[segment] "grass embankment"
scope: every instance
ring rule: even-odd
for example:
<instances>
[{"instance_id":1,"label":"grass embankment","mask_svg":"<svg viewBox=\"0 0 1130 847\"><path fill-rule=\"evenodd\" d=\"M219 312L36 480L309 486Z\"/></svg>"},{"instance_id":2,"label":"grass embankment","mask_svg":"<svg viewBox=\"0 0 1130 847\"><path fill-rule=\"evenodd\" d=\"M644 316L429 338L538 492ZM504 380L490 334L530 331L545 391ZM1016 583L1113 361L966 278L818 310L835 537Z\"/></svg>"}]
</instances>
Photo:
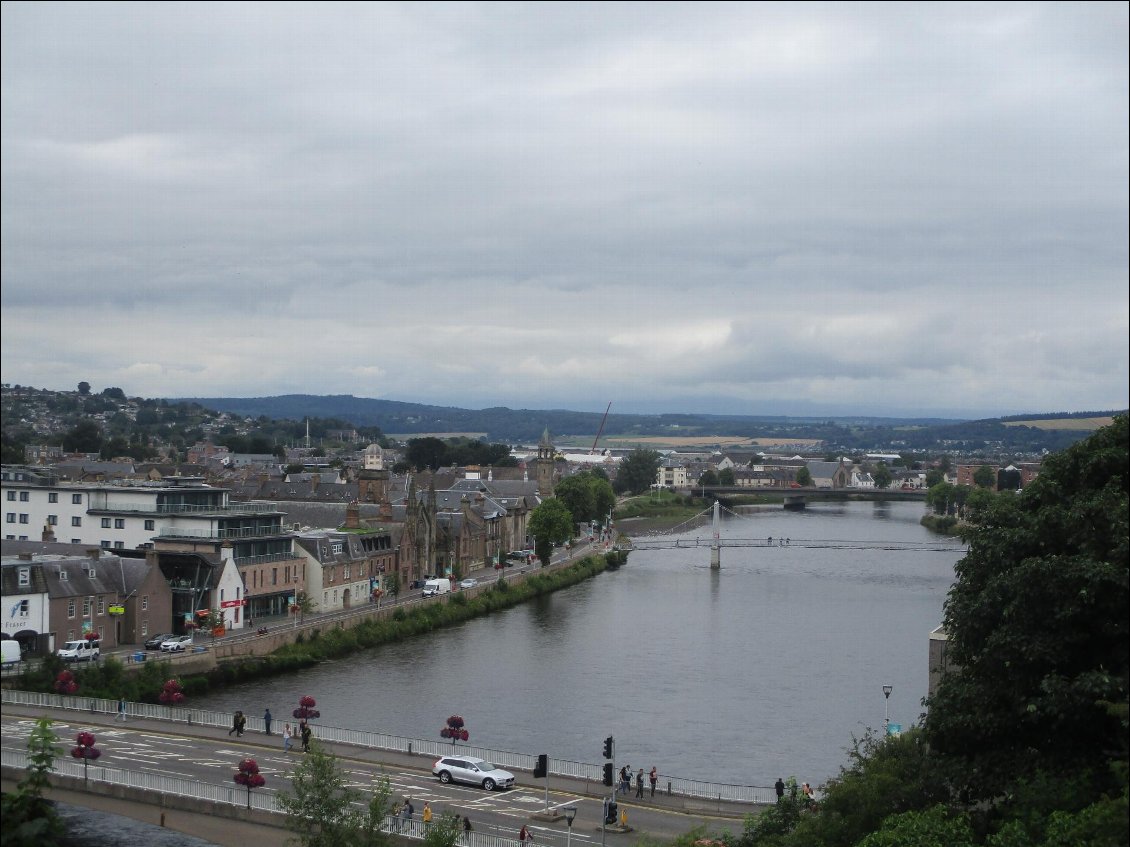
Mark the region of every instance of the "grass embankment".
<instances>
[{"instance_id":1,"label":"grass embankment","mask_svg":"<svg viewBox=\"0 0 1130 847\"><path fill-rule=\"evenodd\" d=\"M363 619L348 629L314 629L306 636L263 657L250 657L223 663L209 673L179 678L188 700L225 685L278 675L305 668L326 660L340 658L358 650L394 643L519 604L532 598L574 585L624 561L627 553L613 552L603 555L587 556L564 568L530 573L524 580L511 582L501 579L473 597L463 593L450 594L446 600L413 605L410 609L398 608L388 617ZM149 661L138 672L126 672L121 661L109 657L97 666L71 670L79 687L77 693L82 696L156 703L164 681L175 675L169 662ZM62 660L50 656L38 670L21 675L20 688L31 691L53 692L57 675L63 668Z\"/></svg>"},{"instance_id":2,"label":"grass embankment","mask_svg":"<svg viewBox=\"0 0 1130 847\"><path fill-rule=\"evenodd\" d=\"M958 536L962 535L965 524L952 515L945 515L927 514L920 519L920 524L932 532L942 535L951 536Z\"/></svg>"}]
</instances>

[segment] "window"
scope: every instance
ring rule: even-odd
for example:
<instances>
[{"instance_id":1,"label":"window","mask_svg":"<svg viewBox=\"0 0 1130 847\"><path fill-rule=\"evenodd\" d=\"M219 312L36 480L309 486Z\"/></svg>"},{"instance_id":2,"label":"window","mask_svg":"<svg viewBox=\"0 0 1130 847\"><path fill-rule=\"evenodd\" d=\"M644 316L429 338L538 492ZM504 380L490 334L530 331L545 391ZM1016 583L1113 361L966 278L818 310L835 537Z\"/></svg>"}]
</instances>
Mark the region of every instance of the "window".
<instances>
[{"instance_id":1,"label":"window","mask_svg":"<svg viewBox=\"0 0 1130 847\"><path fill-rule=\"evenodd\" d=\"M236 593L235 597L237 600L240 599L241 593L241 587L237 585L236 589Z\"/></svg>"},{"instance_id":2,"label":"window","mask_svg":"<svg viewBox=\"0 0 1130 847\"><path fill-rule=\"evenodd\" d=\"M290 567L285 565L284 570L284 583L290 583Z\"/></svg>"},{"instance_id":3,"label":"window","mask_svg":"<svg viewBox=\"0 0 1130 847\"><path fill-rule=\"evenodd\" d=\"M114 548L117 549L124 549L125 543L124 545L124 541L114 541Z\"/></svg>"},{"instance_id":4,"label":"window","mask_svg":"<svg viewBox=\"0 0 1130 847\"><path fill-rule=\"evenodd\" d=\"M101 528L110 528L111 524L111 518L101 518Z\"/></svg>"},{"instance_id":5,"label":"window","mask_svg":"<svg viewBox=\"0 0 1130 847\"><path fill-rule=\"evenodd\" d=\"M155 521L151 519L144 520L144 529L148 531L155 531Z\"/></svg>"},{"instance_id":6,"label":"window","mask_svg":"<svg viewBox=\"0 0 1130 847\"><path fill-rule=\"evenodd\" d=\"M120 518L114 520L114 527L117 529L125 529L125 520Z\"/></svg>"},{"instance_id":7,"label":"window","mask_svg":"<svg viewBox=\"0 0 1130 847\"><path fill-rule=\"evenodd\" d=\"M48 497L48 503L58 503L58 494L55 492L49 492Z\"/></svg>"},{"instance_id":8,"label":"window","mask_svg":"<svg viewBox=\"0 0 1130 847\"><path fill-rule=\"evenodd\" d=\"M16 523L16 513L6 513L6 523Z\"/></svg>"},{"instance_id":9,"label":"window","mask_svg":"<svg viewBox=\"0 0 1130 847\"><path fill-rule=\"evenodd\" d=\"M82 615L84 618L91 617L92 604L90 599L85 599L83 602L82 611Z\"/></svg>"},{"instance_id":10,"label":"window","mask_svg":"<svg viewBox=\"0 0 1130 847\"><path fill-rule=\"evenodd\" d=\"M75 631L73 630L68 630L67 640L70 641L75 640Z\"/></svg>"},{"instance_id":11,"label":"window","mask_svg":"<svg viewBox=\"0 0 1130 847\"><path fill-rule=\"evenodd\" d=\"M19 494L19 500L22 502L29 502L29 492L25 491L21 491Z\"/></svg>"},{"instance_id":12,"label":"window","mask_svg":"<svg viewBox=\"0 0 1130 847\"><path fill-rule=\"evenodd\" d=\"M272 568L272 585L277 585L277 567Z\"/></svg>"},{"instance_id":13,"label":"window","mask_svg":"<svg viewBox=\"0 0 1130 847\"><path fill-rule=\"evenodd\" d=\"M19 602L15 610L16 616L23 617L27 617L29 613L29 600L25 599Z\"/></svg>"},{"instance_id":14,"label":"window","mask_svg":"<svg viewBox=\"0 0 1130 847\"><path fill-rule=\"evenodd\" d=\"M16 493L13 491L8 491L6 494L6 499L9 501L16 501Z\"/></svg>"},{"instance_id":15,"label":"window","mask_svg":"<svg viewBox=\"0 0 1130 847\"><path fill-rule=\"evenodd\" d=\"M60 579L64 581L68 581L68 574L65 569L61 569L59 573Z\"/></svg>"},{"instance_id":16,"label":"window","mask_svg":"<svg viewBox=\"0 0 1130 847\"><path fill-rule=\"evenodd\" d=\"M75 544L80 544L82 543L81 539L77 538L72 538L70 543Z\"/></svg>"},{"instance_id":17,"label":"window","mask_svg":"<svg viewBox=\"0 0 1130 847\"><path fill-rule=\"evenodd\" d=\"M19 516L19 523L25 524L29 523L29 515L26 513L21 513Z\"/></svg>"},{"instance_id":18,"label":"window","mask_svg":"<svg viewBox=\"0 0 1130 847\"><path fill-rule=\"evenodd\" d=\"M26 567L20 567L18 573L18 586L26 586L30 585L30 569Z\"/></svg>"},{"instance_id":19,"label":"window","mask_svg":"<svg viewBox=\"0 0 1130 847\"><path fill-rule=\"evenodd\" d=\"M143 619L141 626L141 634L143 638L149 636L148 623L147 619Z\"/></svg>"},{"instance_id":20,"label":"window","mask_svg":"<svg viewBox=\"0 0 1130 847\"><path fill-rule=\"evenodd\" d=\"M82 518L78 516L72 516L71 523L72 527L78 527L82 525Z\"/></svg>"},{"instance_id":21,"label":"window","mask_svg":"<svg viewBox=\"0 0 1130 847\"><path fill-rule=\"evenodd\" d=\"M76 606L74 599L68 601L67 613L67 617L71 619L75 618Z\"/></svg>"},{"instance_id":22,"label":"window","mask_svg":"<svg viewBox=\"0 0 1130 847\"><path fill-rule=\"evenodd\" d=\"M343 578L346 580L350 579L350 566L345 564L344 569Z\"/></svg>"},{"instance_id":23,"label":"window","mask_svg":"<svg viewBox=\"0 0 1130 847\"><path fill-rule=\"evenodd\" d=\"M143 595L141 599L141 605L142 611L148 611L148 595Z\"/></svg>"},{"instance_id":24,"label":"window","mask_svg":"<svg viewBox=\"0 0 1130 847\"><path fill-rule=\"evenodd\" d=\"M105 607L106 609L105 599L101 596L99 596L97 601L98 615L105 615Z\"/></svg>"},{"instance_id":25,"label":"window","mask_svg":"<svg viewBox=\"0 0 1130 847\"><path fill-rule=\"evenodd\" d=\"M332 545L332 552L336 555L340 555L343 551L343 546L341 542L334 542Z\"/></svg>"},{"instance_id":26,"label":"window","mask_svg":"<svg viewBox=\"0 0 1130 847\"><path fill-rule=\"evenodd\" d=\"M82 494L72 494L72 504L82 504Z\"/></svg>"},{"instance_id":27,"label":"window","mask_svg":"<svg viewBox=\"0 0 1130 847\"><path fill-rule=\"evenodd\" d=\"M112 545L110 540L102 540L100 546L104 549L111 549Z\"/></svg>"},{"instance_id":28,"label":"window","mask_svg":"<svg viewBox=\"0 0 1130 847\"><path fill-rule=\"evenodd\" d=\"M225 589L221 588L220 591L220 599L221 603L224 601Z\"/></svg>"},{"instance_id":29,"label":"window","mask_svg":"<svg viewBox=\"0 0 1130 847\"><path fill-rule=\"evenodd\" d=\"M58 524L58 515L48 515L47 522L48 524L53 526Z\"/></svg>"}]
</instances>

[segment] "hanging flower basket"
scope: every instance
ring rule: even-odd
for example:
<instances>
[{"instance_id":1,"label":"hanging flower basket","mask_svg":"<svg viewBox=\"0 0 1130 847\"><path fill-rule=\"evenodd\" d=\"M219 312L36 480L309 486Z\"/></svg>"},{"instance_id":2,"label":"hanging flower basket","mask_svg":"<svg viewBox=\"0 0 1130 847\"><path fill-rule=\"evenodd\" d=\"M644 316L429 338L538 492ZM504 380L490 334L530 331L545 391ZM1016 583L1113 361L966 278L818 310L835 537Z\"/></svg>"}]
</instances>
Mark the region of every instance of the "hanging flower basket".
<instances>
[{"instance_id":1,"label":"hanging flower basket","mask_svg":"<svg viewBox=\"0 0 1130 847\"><path fill-rule=\"evenodd\" d=\"M84 639L88 642L94 642L92 641L100 640L100 636L94 631L89 631L84 634Z\"/></svg>"},{"instance_id":2,"label":"hanging flower basket","mask_svg":"<svg viewBox=\"0 0 1130 847\"><path fill-rule=\"evenodd\" d=\"M58 674L54 686L57 693L67 695L76 693L78 689L78 685L70 671L64 670Z\"/></svg>"}]
</instances>

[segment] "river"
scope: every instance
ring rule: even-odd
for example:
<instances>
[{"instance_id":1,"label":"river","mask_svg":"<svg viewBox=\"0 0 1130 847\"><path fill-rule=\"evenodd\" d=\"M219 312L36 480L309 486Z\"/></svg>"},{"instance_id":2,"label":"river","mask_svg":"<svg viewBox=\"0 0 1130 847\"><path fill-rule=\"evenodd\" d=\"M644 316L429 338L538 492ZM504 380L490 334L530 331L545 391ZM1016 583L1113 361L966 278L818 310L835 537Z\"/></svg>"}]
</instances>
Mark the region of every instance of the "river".
<instances>
[{"instance_id":1,"label":"river","mask_svg":"<svg viewBox=\"0 0 1130 847\"><path fill-rule=\"evenodd\" d=\"M768 786L781 776L819 784L840 770L853 736L884 724L884 684L894 686L888 704L891 721L907 726L919 718L927 686L928 633L938 625L959 552L804 548L804 541L936 541L920 524L922 503L818 503L801 512L763 511L723 522L722 537L789 537L789 547L722 548L722 570L710 571L707 548L634 551L625 566L548 597L406 642L370 650L293 675L227 688L192 703L203 708L259 714L269 705L277 721L285 720L302 694L316 697L322 723L434 740L450 714L463 716L473 745L599 763L604 737L616 737L618 763L691 779ZM681 536L709 536L709 526Z\"/></svg>"}]
</instances>

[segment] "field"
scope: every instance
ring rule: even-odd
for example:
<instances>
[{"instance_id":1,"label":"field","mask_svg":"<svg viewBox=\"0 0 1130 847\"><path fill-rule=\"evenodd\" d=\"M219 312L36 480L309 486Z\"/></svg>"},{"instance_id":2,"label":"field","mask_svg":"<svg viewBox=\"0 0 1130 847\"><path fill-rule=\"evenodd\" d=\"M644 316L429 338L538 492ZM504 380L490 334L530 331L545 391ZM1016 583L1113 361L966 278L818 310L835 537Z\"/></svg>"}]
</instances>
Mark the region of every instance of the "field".
<instances>
[{"instance_id":1,"label":"field","mask_svg":"<svg viewBox=\"0 0 1130 847\"><path fill-rule=\"evenodd\" d=\"M1015 421L1008 421L1003 424L1008 427L1025 426L1044 430L1095 431L1113 423L1113 417L1106 416L1094 418L1068 418Z\"/></svg>"},{"instance_id":2,"label":"field","mask_svg":"<svg viewBox=\"0 0 1130 847\"><path fill-rule=\"evenodd\" d=\"M700 436L611 436L601 439L607 446L614 447L634 446L688 448L716 446L726 448L744 447L777 448L785 447L803 449L819 446L822 442L818 439L749 438L742 437L714 435Z\"/></svg>"}]
</instances>

